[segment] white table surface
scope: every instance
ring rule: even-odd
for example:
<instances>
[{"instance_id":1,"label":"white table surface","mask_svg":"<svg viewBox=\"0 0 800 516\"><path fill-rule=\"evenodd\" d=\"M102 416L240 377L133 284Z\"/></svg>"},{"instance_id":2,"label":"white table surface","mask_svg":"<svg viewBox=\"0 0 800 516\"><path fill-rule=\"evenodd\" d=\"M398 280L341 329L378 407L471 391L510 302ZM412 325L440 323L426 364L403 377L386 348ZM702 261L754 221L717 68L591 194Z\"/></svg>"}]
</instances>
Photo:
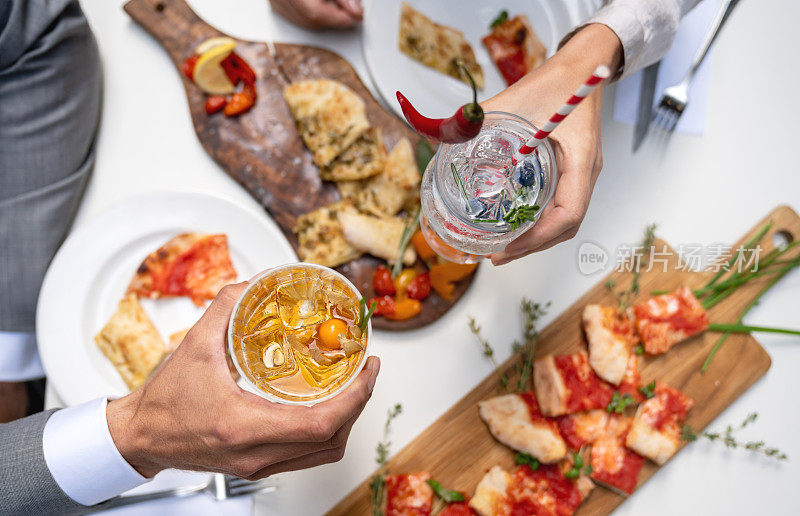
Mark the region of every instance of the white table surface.
<instances>
[{"instance_id":1,"label":"white table surface","mask_svg":"<svg viewBox=\"0 0 800 516\"><path fill-rule=\"evenodd\" d=\"M789 0L743 1L717 41L706 133L701 138L675 134L665 154L650 142L634 157L631 153L632 126L610 121L612 95L606 95L604 133L605 166L585 220L575 240L500 268L483 265L471 290L451 312L431 327L402 334L377 334L374 348L384 364L372 400L352 431L346 455L340 463L283 476L280 492L259 497L256 514L316 515L326 511L373 470L374 446L379 439L387 408L402 401L405 413L394 423L393 450L404 446L491 371L466 326L467 314L476 315L502 361L510 354L510 342L520 334L520 321L515 309L521 297L553 301L547 323L598 280L578 273L575 256L580 243L590 239L611 250L623 242L636 243L646 222L658 222L658 234L672 244L732 242L777 204L787 203L800 210L800 177L790 153L796 150L800 109L794 90L800 78L795 49L800 48L800 3ZM98 40L104 64L105 96L96 167L77 219L76 227L119 200L144 190L189 189L210 190L256 207L256 203L206 155L195 137L182 88L166 53L121 10L121 0L81 0ZM768 374L720 416L712 428L738 422L750 411L759 411L759 421L741 435L745 438L763 439L787 452L791 461L782 463L699 441L683 451L615 512L620 515L723 514L789 514L800 472L800 441L795 433L800 423L800 374L800 343L778 335L759 337L774 361ZM190 0L197 13L223 31L247 39L309 43L331 48L349 60L368 84L358 31L313 33L294 27L271 13L266 0ZM769 294L747 319L751 323L799 326L800 273L794 272ZM738 131L749 126L760 127L759 148L745 147Z\"/></svg>"}]
</instances>

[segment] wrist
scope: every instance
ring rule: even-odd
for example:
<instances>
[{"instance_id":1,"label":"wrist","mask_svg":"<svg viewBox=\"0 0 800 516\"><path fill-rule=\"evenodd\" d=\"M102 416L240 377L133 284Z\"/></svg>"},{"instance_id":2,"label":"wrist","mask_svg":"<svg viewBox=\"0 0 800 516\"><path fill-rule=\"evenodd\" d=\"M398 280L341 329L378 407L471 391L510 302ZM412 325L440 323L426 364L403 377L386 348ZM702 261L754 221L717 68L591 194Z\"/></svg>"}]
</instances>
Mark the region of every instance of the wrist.
<instances>
[{"instance_id":1,"label":"wrist","mask_svg":"<svg viewBox=\"0 0 800 516\"><path fill-rule=\"evenodd\" d=\"M122 398L111 400L107 403L106 417L111 436L117 449L125 460L140 474L148 478L152 477L164 468L153 460L153 440L149 431L151 427L145 419L145 415L138 411L140 391L136 391Z\"/></svg>"},{"instance_id":2,"label":"wrist","mask_svg":"<svg viewBox=\"0 0 800 516\"><path fill-rule=\"evenodd\" d=\"M598 23L592 23L581 28L570 37L557 52L553 58L571 69L573 73L578 72L583 76L588 76L598 66L602 64L609 66L612 72L612 78L616 76L623 64L624 54L622 43L616 33L608 26Z\"/></svg>"}]
</instances>

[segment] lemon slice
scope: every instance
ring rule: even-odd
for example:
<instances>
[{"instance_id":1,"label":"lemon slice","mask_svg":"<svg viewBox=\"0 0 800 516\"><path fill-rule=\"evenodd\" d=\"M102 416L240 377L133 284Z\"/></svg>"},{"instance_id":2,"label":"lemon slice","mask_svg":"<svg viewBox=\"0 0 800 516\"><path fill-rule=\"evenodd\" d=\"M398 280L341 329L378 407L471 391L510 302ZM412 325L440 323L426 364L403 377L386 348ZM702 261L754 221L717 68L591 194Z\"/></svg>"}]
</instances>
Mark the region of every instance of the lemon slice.
<instances>
[{"instance_id":1,"label":"lemon slice","mask_svg":"<svg viewBox=\"0 0 800 516\"><path fill-rule=\"evenodd\" d=\"M196 47L195 54L201 55L205 53L213 48L217 46L235 44L234 40L228 37L215 37L206 40Z\"/></svg>"},{"instance_id":2,"label":"lemon slice","mask_svg":"<svg viewBox=\"0 0 800 516\"><path fill-rule=\"evenodd\" d=\"M233 93L234 89L234 85L227 76L220 64L235 48L235 43L231 42L214 46L209 50L201 54L196 64L193 77L194 81L205 93L213 95L223 95Z\"/></svg>"}]
</instances>

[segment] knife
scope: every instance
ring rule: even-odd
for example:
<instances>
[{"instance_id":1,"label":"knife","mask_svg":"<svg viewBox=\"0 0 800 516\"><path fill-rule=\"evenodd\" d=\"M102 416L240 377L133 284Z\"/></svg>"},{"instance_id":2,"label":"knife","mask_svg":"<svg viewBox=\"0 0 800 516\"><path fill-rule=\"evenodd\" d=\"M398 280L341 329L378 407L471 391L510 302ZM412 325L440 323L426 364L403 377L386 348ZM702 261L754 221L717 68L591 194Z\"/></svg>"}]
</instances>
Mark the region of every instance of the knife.
<instances>
[{"instance_id":1,"label":"knife","mask_svg":"<svg viewBox=\"0 0 800 516\"><path fill-rule=\"evenodd\" d=\"M647 133L652 119L652 114L654 94L657 80L660 61L648 66L644 71L640 89L639 101L637 111L637 121L634 130L633 153L639 148Z\"/></svg>"}]
</instances>

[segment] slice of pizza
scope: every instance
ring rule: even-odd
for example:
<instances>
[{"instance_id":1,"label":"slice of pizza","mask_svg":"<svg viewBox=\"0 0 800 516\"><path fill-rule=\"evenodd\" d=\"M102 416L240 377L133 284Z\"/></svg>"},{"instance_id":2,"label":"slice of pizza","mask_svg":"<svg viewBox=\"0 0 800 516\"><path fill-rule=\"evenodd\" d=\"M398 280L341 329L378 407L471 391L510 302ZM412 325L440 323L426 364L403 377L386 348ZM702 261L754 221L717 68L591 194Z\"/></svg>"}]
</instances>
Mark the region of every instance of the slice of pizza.
<instances>
[{"instance_id":1,"label":"slice of pizza","mask_svg":"<svg viewBox=\"0 0 800 516\"><path fill-rule=\"evenodd\" d=\"M96 344L115 367L129 389L136 390L161 363L168 353L167 347L152 322L143 309L135 294L128 294L119 302L117 310L94 338Z\"/></svg>"},{"instance_id":2,"label":"slice of pizza","mask_svg":"<svg viewBox=\"0 0 800 516\"><path fill-rule=\"evenodd\" d=\"M509 86L514 83L532 70L539 67L544 61L546 56L546 49L533 30L527 17L521 14L497 24L490 33L482 39L490 55Z\"/></svg>"},{"instance_id":3,"label":"slice of pizza","mask_svg":"<svg viewBox=\"0 0 800 516\"><path fill-rule=\"evenodd\" d=\"M339 219L339 214L348 209L352 209L347 202L338 202L318 209L299 217L294 230L298 238L298 255L302 261L315 263L329 267L334 267L358 258L362 253L349 244L345 238Z\"/></svg>"},{"instance_id":4,"label":"slice of pizza","mask_svg":"<svg viewBox=\"0 0 800 516\"><path fill-rule=\"evenodd\" d=\"M383 170L386 159L386 152L383 144L380 128L370 128L365 131L356 141L335 158L330 165L320 167L320 177L325 180L332 181L353 181L368 178L377 174Z\"/></svg>"},{"instance_id":5,"label":"slice of pizza","mask_svg":"<svg viewBox=\"0 0 800 516\"><path fill-rule=\"evenodd\" d=\"M562 459L566 454L566 447L555 422L548 420L542 416L535 395L529 391L518 394L509 394L495 397L478 403L480 417L487 425L491 433L497 440L513 449L526 453L544 463L551 463Z\"/></svg>"},{"instance_id":6,"label":"slice of pizza","mask_svg":"<svg viewBox=\"0 0 800 516\"><path fill-rule=\"evenodd\" d=\"M358 95L345 85L337 81L323 79L301 81L288 85L283 92L284 98L297 125L299 133L308 149L312 152L315 163L321 167L327 166L338 156L355 142L369 127L364 102Z\"/></svg>"},{"instance_id":7,"label":"slice of pizza","mask_svg":"<svg viewBox=\"0 0 800 516\"><path fill-rule=\"evenodd\" d=\"M393 475L386 476L386 516L425 516L430 515L432 509L434 492L426 481L431 478L429 472L419 472L411 474Z\"/></svg>"},{"instance_id":8,"label":"slice of pizza","mask_svg":"<svg viewBox=\"0 0 800 516\"><path fill-rule=\"evenodd\" d=\"M626 440L627 447L660 465L664 464L679 448L681 441L681 431L688 412L694 404L694 400L688 397L678 390L657 382L654 396L639 405Z\"/></svg>"},{"instance_id":9,"label":"slice of pizza","mask_svg":"<svg viewBox=\"0 0 800 516\"><path fill-rule=\"evenodd\" d=\"M534 361L534 385L536 394L542 413L546 416L551 417L583 411L595 409L605 408L611 400L614 392L612 386L600 379L591 368L586 353L581 352L570 355L549 355Z\"/></svg>"},{"instance_id":10,"label":"slice of pizza","mask_svg":"<svg viewBox=\"0 0 800 516\"><path fill-rule=\"evenodd\" d=\"M127 293L134 293L139 296L153 298L188 296L197 306L202 306L204 302L213 299L224 286L235 281L237 275L230 258L227 237L223 234L211 235L196 233L184 233L173 238L145 258L137 270L128 287Z\"/></svg>"},{"instance_id":11,"label":"slice of pizza","mask_svg":"<svg viewBox=\"0 0 800 516\"><path fill-rule=\"evenodd\" d=\"M590 464L592 468L591 478L611 488L630 494L635 489L643 462L643 458L625 447L625 440L633 418L629 416L618 414L609 414L604 410L593 410L588 412L568 415L557 419L559 429L563 437L572 449L579 450L586 446L591 446L590 457Z\"/></svg>"},{"instance_id":12,"label":"slice of pizza","mask_svg":"<svg viewBox=\"0 0 800 516\"><path fill-rule=\"evenodd\" d=\"M709 323L708 315L700 302L688 287L684 286L670 293L654 297L643 303L634 306L635 326L646 352L650 354L660 354L668 351L671 347L685 339L702 332L708 327Z\"/></svg>"},{"instance_id":13,"label":"slice of pizza","mask_svg":"<svg viewBox=\"0 0 800 516\"><path fill-rule=\"evenodd\" d=\"M589 363L599 377L615 385L619 385L625 375L629 360L633 353L633 348L638 340L635 334L633 322L629 316L614 307L593 304L585 306L582 316L584 330L588 341Z\"/></svg>"},{"instance_id":14,"label":"slice of pizza","mask_svg":"<svg viewBox=\"0 0 800 516\"><path fill-rule=\"evenodd\" d=\"M553 516L568 516L574 512L593 487L592 483L583 473L575 480L565 477L564 472L572 467L571 461L565 460L558 464L541 465L534 471L527 465L519 466L513 475L496 466L489 470L480 481L470 502L470 506L481 516L522 515Z\"/></svg>"},{"instance_id":15,"label":"slice of pizza","mask_svg":"<svg viewBox=\"0 0 800 516\"><path fill-rule=\"evenodd\" d=\"M400 50L410 57L426 65L450 76L468 83L458 64L462 62L470 72L478 88L483 88L484 84L483 71L478 63L473 50L461 32L449 27L435 23L427 17L404 2L401 11L398 42Z\"/></svg>"}]
</instances>

